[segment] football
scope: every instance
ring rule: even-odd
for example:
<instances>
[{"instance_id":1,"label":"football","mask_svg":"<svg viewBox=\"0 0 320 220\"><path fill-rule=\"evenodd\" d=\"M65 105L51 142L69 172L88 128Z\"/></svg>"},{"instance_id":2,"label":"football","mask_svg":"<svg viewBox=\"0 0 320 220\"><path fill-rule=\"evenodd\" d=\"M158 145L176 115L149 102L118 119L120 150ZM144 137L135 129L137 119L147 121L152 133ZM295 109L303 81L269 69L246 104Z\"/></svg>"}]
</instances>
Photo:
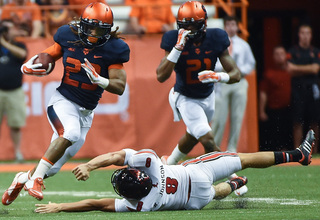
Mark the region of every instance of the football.
<instances>
[{"instance_id":1,"label":"football","mask_svg":"<svg viewBox=\"0 0 320 220\"><path fill-rule=\"evenodd\" d=\"M37 58L34 60L33 64L41 63L43 64L42 67L37 68L40 69L44 69L46 70L46 74L50 74L53 70L55 66L55 61L53 57L47 53L39 53Z\"/></svg>"}]
</instances>

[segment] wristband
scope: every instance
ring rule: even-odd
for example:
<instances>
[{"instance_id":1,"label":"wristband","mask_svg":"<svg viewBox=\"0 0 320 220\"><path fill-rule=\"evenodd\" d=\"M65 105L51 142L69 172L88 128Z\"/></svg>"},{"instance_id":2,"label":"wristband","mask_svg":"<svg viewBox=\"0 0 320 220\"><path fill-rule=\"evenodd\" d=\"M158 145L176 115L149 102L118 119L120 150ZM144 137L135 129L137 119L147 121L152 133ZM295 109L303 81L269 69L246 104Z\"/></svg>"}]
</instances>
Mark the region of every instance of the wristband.
<instances>
[{"instance_id":1,"label":"wristband","mask_svg":"<svg viewBox=\"0 0 320 220\"><path fill-rule=\"evenodd\" d=\"M167 57L167 60L171 61L169 62L177 63L178 60L182 51L179 50L174 47L171 51Z\"/></svg>"},{"instance_id":2,"label":"wristband","mask_svg":"<svg viewBox=\"0 0 320 220\"><path fill-rule=\"evenodd\" d=\"M110 81L109 80L109 79L102 77L100 77L99 82L97 84L104 89L106 89L108 86Z\"/></svg>"},{"instance_id":3,"label":"wristband","mask_svg":"<svg viewBox=\"0 0 320 220\"><path fill-rule=\"evenodd\" d=\"M219 82L225 83L229 82L230 78L229 74L228 74L224 72L220 72L218 73L220 77L220 81Z\"/></svg>"}]
</instances>

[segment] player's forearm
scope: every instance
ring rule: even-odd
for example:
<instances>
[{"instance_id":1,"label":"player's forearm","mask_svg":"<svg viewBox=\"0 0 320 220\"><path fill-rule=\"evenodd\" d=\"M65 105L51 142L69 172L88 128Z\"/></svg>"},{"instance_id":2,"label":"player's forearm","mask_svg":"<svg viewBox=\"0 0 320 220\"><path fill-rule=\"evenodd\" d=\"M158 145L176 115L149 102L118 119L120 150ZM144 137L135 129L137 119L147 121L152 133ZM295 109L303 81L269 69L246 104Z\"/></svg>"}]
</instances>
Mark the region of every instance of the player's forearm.
<instances>
[{"instance_id":1,"label":"player's forearm","mask_svg":"<svg viewBox=\"0 0 320 220\"><path fill-rule=\"evenodd\" d=\"M126 83L119 79L111 79L110 78L108 87L105 88L105 90L109 92L114 94L121 95L123 94L125 89Z\"/></svg>"},{"instance_id":2,"label":"player's forearm","mask_svg":"<svg viewBox=\"0 0 320 220\"><path fill-rule=\"evenodd\" d=\"M126 73L124 69L110 69L109 72L109 83L105 90L111 93L119 95L122 95L124 92L126 84Z\"/></svg>"},{"instance_id":3,"label":"player's forearm","mask_svg":"<svg viewBox=\"0 0 320 220\"><path fill-rule=\"evenodd\" d=\"M60 206L60 213L61 211L66 212L81 212L98 210L99 211L105 211L114 212L114 206L113 204L113 208L110 204L105 204L105 201L108 201L108 203L113 202L114 203L114 199L103 199L99 200L91 199L88 199L77 202L71 203L61 203Z\"/></svg>"},{"instance_id":4,"label":"player's forearm","mask_svg":"<svg viewBox=\"0 0 320 220\"><path fill-rule=\"evenodd\" d=\"M221 64L224 69L228 74L230 78L227 84L231 84L239 82L241 78L241 73L237 65L233 59L229 54L228 50L225 50L219 57Z\"/></svg>"},{"instance_id":5,"label":"player's forearm","mask_svg":"<svg viewBox=\"0 0 320 220\"><path fill-rule=\"evenodd\" d=\"M109 153L97 156L85 164L88 168L88 171L91 171L102 167L106 167L112 165L122 166L124 165L125 155L125 151L121 150L121 151Z\"/></svg>"},{"instance_id":6,"label":"player's forearm","mask_svg":"<svg viewBox=\"0 0 320 220\"><path fill-rule=\"evenodd\" d=\"M227 83L227 84L231 84L239 82L241 78L241 74L239 69L237 68L236 68L232 69L233 70L226 72L228 73L230 78L228 82Z\"/></svg>"},{"instance_id":7,"label":"player's forearm","mask_svg":"<svg viewBox=\"0 0 320 220\"><path fill-rule=\"evenodd\" d=\"M173 71L175 65L176 64L166 59L166 57L164 57L161 62L156 71L157 75L157 80L162 83L166 81L171 75Z\"/></svg>"}]
</instances>

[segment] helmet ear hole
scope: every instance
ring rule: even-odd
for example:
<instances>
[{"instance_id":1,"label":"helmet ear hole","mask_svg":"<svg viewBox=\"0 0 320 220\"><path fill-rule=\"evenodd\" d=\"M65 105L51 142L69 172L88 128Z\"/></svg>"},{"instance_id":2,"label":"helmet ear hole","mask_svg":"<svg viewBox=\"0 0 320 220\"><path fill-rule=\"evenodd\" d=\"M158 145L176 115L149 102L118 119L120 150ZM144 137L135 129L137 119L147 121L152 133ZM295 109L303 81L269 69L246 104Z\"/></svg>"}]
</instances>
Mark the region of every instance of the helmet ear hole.
<instances>
[{"instance_id":1,"label":"helmet ear hole","mask_svg":"<svg viewBox=\"0 0 320 220\"><path fill-rule=\"evenodd\" d=\"M143 171L133 168L125 168L117 170L113 173L113 174L111 178L111 182L113 186L116 193L122 197L129 199L134 199L139 200L149 194L150 191L152 187L152 181L150 177Z\"/></svg>"}]
</instances>

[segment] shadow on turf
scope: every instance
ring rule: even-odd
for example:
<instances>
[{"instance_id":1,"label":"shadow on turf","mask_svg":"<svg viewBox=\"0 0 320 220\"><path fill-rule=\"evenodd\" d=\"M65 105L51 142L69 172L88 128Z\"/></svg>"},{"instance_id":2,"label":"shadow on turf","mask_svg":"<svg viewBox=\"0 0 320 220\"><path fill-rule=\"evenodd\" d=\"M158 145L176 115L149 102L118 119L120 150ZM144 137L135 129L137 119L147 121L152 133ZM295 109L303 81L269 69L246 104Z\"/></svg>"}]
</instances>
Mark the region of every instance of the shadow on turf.
<instances>
[{"instance_id":1,"label":"shadow on turf","mask_svg":"<svg viewBox=\"0 0 320 220\"><path fill-rule=\"evenodd\" d=\"M249 208L248 205L248 200L245 198L239 198L235 200L232 204L232 206L226 204L226 203L218 201L213 202L212 209L245 209Z\"/></svg>"},{"instance_id":2,"label":"shadow on turf","mask_svg":"<svg viewBox=\"0 0 320 220\"><path fill-rule=\"evenodd\" d=\"M9 211L5 209L1 209L0 212L0 217L1 215L5 215L9 214Z\"/></svg>"}]
</instances>

